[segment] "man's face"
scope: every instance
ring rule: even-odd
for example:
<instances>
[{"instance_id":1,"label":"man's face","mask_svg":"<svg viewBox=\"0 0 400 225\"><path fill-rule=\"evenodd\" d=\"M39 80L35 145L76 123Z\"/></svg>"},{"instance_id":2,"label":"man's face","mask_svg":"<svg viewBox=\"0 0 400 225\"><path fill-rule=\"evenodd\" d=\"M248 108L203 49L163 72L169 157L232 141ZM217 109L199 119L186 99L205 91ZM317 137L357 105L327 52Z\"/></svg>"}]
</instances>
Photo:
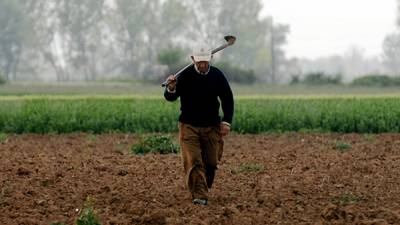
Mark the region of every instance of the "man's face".
<instances>
[{"instance_id":1,"label":"man's face","mask_svg":"<svg viewBox=\"0 0 400 225\"><path fill-rule=\"evenodd\" d=\"M195 62L197 67L199 71L199 72L204 73L206 73L208 70L209 66L209 62L207 61L198 61L200 62Z\"/></svg>"}]
</instances>

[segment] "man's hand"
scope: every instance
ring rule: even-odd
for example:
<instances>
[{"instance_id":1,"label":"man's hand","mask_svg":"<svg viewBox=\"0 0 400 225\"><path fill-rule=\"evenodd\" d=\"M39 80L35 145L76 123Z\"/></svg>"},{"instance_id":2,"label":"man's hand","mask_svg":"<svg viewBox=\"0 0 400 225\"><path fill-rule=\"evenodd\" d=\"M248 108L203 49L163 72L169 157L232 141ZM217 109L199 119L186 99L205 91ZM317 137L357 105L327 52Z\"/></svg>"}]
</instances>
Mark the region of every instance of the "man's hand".
<instances>
[{"instance_id":1,"label":"man's hand","mask_svg":"<svg viewBox=\"0 0 400 225\"><path fill-rule=\"evenodd\" d=\"M230 128L231 128L229 123L223 122L221 122L220 127L220 135L223 137L229 134L230 130Z\"/></svg>"},{"instance_id":2,"label":"man's hand","mask_svg":"<svg viewBox=\"0 0 400 225\"><path fill-rule=\"evenodd\" d=\"M176 87L176 80L177 82L175 75L170 75L167 79L168 86L167 87L170 92L174 92Z\"/></svg>"}]
</instances>

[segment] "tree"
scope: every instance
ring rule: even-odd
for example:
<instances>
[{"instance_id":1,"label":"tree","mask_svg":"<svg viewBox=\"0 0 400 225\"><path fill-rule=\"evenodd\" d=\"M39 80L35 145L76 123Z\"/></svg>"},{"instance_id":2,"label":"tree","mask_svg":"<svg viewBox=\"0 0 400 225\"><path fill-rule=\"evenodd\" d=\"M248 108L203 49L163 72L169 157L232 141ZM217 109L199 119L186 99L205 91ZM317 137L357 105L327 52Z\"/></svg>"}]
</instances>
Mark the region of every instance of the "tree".
<instances>
[{"instance_id":1,"label":"tree","mask_svg":"<svg viewBox=\"0 0 400 225\"><path fill-rule=\"evenodd\" d=\"M393 33L385 37L385 39L383 45L383 60L385 65L389 70L390 72L395 74L400 75L400 33Z\"/></svg>"},{"instance_id":2,"label":"tree","mask_svg":"<svg viewBox=\"0 0 400 225\"><path fill-rule=\"evenodd\" d=\"M397 25L400 29L400 0L397 0L397 22L396 20L397 24Z\"/></svg>"},{"instance_id":3,"label":"tree","mask_svg":"<svg viewBox=\"0 0 400 225\"><path fill-rule=\"evenodd\" d=\"M39 60L32 57L31 61L36 61L47 62L53 69L55 73L57 81L69 81L73 75L77 75L79 80L81 76L86 80L91 80L95 79L97 72L98 50L101 49L101 32L100 25L102 21L103 1L90 0L80 1L74 0L68 1L66 0L48 1L25 0L24 3L26 15L29 19L29 23L32 30L31 40L32 44L31 48L35 50L32 54L40 54Z\"/></svg>"},{"instance_id":4,"label":"tree","mask_svg":"<svg viewBox=\"0 0 400 225\"><path fill-rule=\"evenodd\" d=\"M97 75L97 69L96 65L98 48L101 44L101 32L98 26L102 18L102 12L104 0L87 0L83 1L77 0L59 0L55 2L55 8L57 11L57 31L60 35L59 37L63 55L65 62L77 72L81 72L84 76L85 80L94 80ZM66 77L67 81L70 77Z\"/></svg>"},{"instance_id":5,"label":"tree","mask_svg":"<svg viewBox=\"0 0 400 225\"><path fill-rule=\"evenodd\" d=\"M272 82L277 82L276 77L272 75L271 71L272 65L279 69L279 66L274 64L280 64L284 62L284 55L281 46L286 43L287 26L277 25L272 28L271 18L260 18L260 13L262 8L262 4L260 0L211 0L203 1L187 0L188 5L196 20L193 28L197 30L197 41L206 40L210 40L211 45L219 45L223 36L227 34L232 34L238 37L238 40L233 48L227 49L220 53L221 57L241 68L249 70L254 70L261 80ZM276 56L277 60L272 62L272 52ZM274 31L274 35L271 35L272 31ZM274 46L270 45L274 42Z\"/></svg>"},{"instance_id":6,"label":"tree","mask_svg":"<svg viewBox=\"0 0 400 225\"><path fill-rule=\"evenodd\" d=\"M183 54L184 56L183 50L179 47L178 47L171 46L167 48L160 51L158 55L158 62L162 64L162 65L166 65L168 68L167 74L171 74L175 72L177 72L177 70L182 64Z\"/></svg>"},{"instance_id":7,"label":"tree","mask_svg":"<svg viewBox=\"0 0 400 225\"><path fill-rule=\"evenodd\" d=\"M133 3L131 0L115 0L115 9L113 15L113 22L115 26L111 28L115 35L116 53L118 56L119 62L117 67L120 68L121 72L125 74L129 74L133 76L137 75L141 70L140 66L141 66L140 60L146 53L147 49L144 47L147 36L145 32L146 23L147 21L143 19L150 15L146 15L148 14L154 15L154 11L151 7L160 2L157 0L153 1L145 0L138 0ZM149 26L157 26L157 24L150 23ZM158 20L155 16L154 20Z\"/></svg>"},{"instance_id":8,"label":"tree","mask_svg":"<svg viewBox=\"0 0 400 225\"><path fill-rule=\"evenodd\" d=\"M7 80L14 80L16 79L18 67L20 60L24 38L23 34L25 26L25 19L23 15L23 11L21 6L20 1L6 0L2 0L0 3L0 65L0 73L3 73Z\"/></svg>"},{"instance_id":9,"label":"tree","mask_svg":"<svg viewBox=\"0 0 400 225\"><path fill-rule=\"evenodd\" d=\"M213 46L219 44L221 40L221 38L224 34L221 28L221 24L219 20L222 8L222 0L204 0L200 1L192 0L186 0L185 3L186 9L191 16L189 17L191 25L187 30L186 35L191 42L205 42Z\"/></svg>"},{"instance_id":10,"label":"tree","mask_svg":"<svg viewBox=\"0 0 400 225\"><path fill-rule=\"evenodd\" d=\"M217 60L221 56L235 67L245 70L252 70L264 80L274 82L279 79L271 75L271 64L277 68L278 74L285 57L282 48L286 40L287 27L279 25L270 25L270 18L260 18L261 0L145 0L61 0L49 1L27 0L1 0L0 5L0 71L10 79L16 79L17 74L25 73L25 77L34 75L51 76L58 81L79 80L96 80L101 74L112 75L127 75L137 78L161 76L163 68L157 60L161 50L172 46L181 48L185 52L194 42L207 41L211 47L218 46L223 42L222 37L228 33L238 36L238 41L234 48L229 48L215 56ZM275 35L270 35L272 30Z\"/></svg>"},{"instance_id":11,"label":"tree","mask_svg":"<svg viewBox=\"0 0 400 225\"><path fill-rule=\"evenodd\" d=\"M59 46L57 46L58 37L57 32L57 15L54 3L50 3L47 1L25 0L25 7L26 15L29 21L29 25L32 31L30 40L33 57L30 57L27 64L37 61L35 69L38 70L42 69L46 71L46 62L53 69L56 76L56 81L62 81L66 80L67 74L66 66L62 59L62 55L60 52Z\"/></svg>"},{"instance_id":12,"label":"tree","mask_svg":"<svg viewBox=\"0 0 400 225\"><path fill-rule=\"evenodd\" d=\"M347 80L344 81L350 81L354 79L354 78L367 73L367 70L365 53L364 49L361 48L356 46L351 46L347 51L345 54L344 59L345 59L344 70L345 71L347 76L346 75Z\"/></svg>"},{"instance_id":13,"label":"tree","mask_svg":"<svg viewBox=\"0 0 400 225\"><path fill-rule=\"evenodd\" d=\"M274 83L281 82L285 80L284 73L285 67L289 63L286 59L285 52L282 47L286 44L287 40L286 36L289 31L289 25L275 24L273 23L273 19L271 16L270 21L270 29L269 38L270 42L269 46L271 55L270 62L269 79L270 83Z\"/></svg>"},{"instance_id":14,"label":"tree","mask_svg":"<svg viewBox=\"0 0 400 225\"><path fill-rule=\"evenodd\" d=\"M163 73L153 77L154 78L147 78L148 80L157 81L157 82L162 81L166 79L168 75L174 74L184 67L185 65L189 63L185 63L184 58L185 54L183 49L180 47L171 45L166 48L161 50L158 54L158 63L159 63L166 66L167 70Z\"/></svg>"},{"instance_id":15,"label":"tree","mask_svg":"<svg viewBox=\"0 0 400 225\"><path fill-rule=\"evenodd\" d=\"M156 74L160 72L157 69L157 59L158 53L161 49L165 49L172 45L177 46L185 46L181 42L187 40L186 35L191 25L191 20L187 8L178 0L140 0L133 2L129 0L115 0L115 9L112 16L115 24L112 29L115 34L115 44L116 54L119 60L117 68L120 68L121 73L137 77L142 74L142 78L146 78L151 74Z\"/></svg>"},{"instance_id":16,"label":"tree","mask_svg":"<svg viewBox=\"0 0 400 225\"><path fill-rule=\"evenodd\" d=\"M397 31L386 36L383 43L383 62L386 68L388 69L389 73L394 73L392 74L400 75L400 0L397 0L397 16L396 23L398 27Z\"/></svg>"}]
</instances>

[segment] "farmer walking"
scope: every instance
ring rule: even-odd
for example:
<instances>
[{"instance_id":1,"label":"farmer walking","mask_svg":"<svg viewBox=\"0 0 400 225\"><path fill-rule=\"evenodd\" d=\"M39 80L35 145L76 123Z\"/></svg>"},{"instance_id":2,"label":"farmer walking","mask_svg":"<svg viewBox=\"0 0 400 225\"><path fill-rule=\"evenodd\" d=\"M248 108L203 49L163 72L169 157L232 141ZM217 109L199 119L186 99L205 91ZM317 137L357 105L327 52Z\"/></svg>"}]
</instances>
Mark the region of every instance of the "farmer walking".
<instances>
[{"instance_id":1,"label":"farmer walking","mask_svg":"<svg viewBox=\"0 0 400 225\"><path fill-rule=\"evenodd\" d=\"M164 92L164 96L167 101L174 101L180 97L181 106L179 120L179 138L185 175L185 183L191 194L193 204L208 205L208 191L212 186L217 168L217 164L221 159L223 148L223 137L230 133L234 109L234 104L233 95L229 84L223 73L217 68L209 64L212 58L212 50L206 45L202 44L193 49L191 58L194 64L183 71L178 82L174 75L169 76L167 80L168 84ZM222 106L223 115L222 120L219 114L220 106Z\"/></svg>"}]
</instances>

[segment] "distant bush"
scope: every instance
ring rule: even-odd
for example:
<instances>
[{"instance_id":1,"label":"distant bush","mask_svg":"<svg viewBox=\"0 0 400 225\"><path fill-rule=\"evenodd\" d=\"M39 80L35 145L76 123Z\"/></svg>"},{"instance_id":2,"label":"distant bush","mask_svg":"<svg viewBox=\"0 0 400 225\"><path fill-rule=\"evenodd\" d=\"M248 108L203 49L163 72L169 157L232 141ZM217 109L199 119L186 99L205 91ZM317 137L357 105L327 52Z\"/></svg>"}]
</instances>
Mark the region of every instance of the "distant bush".
<instances>
[{"instance_id":1,"label":"distant bush","mask_svg":"<svg viewBox=\"0 0 400 225\"><path fill-rule=\"evenodd\" d=\"M174 74L188 64L184 62L184 50L179 47L170 46L168 48L161 50L157 57L158 61L161 65L166 65L168 68L164 75L163 80L169 75ZM256 82L257 78L254 72L255 71L243 69L233 65L227 62L219 62L214 65L222 71L223 71L228 81L234 82L238 83L249 84Z\"/></svg>"},{"instance_id":2,"label":"distant bush","mask_svg":"<svg viewBox=\"0 0 400 225\"><path fill-rule=\"evenodd\" d=\"M396 86L400 86L400 77L393 77L385 75L368 75L366 76L360 77L353 80L351 84L351 85L356 86L368 86L383 87Z\"/></svg>"},{"instance_id":3,"label":"distant bush","mask_svg":"<svg viewBox=\"0 0 400 225\"><path fill-rule=\"evenodd\" d=\"M186 65L183 61L184 57L184 51L182 48L175 46L169 46L168 48L161 50L157 57L158 62L163 65L166 65L168 68L162 79L163 80L169 75L174 74L177 72ZM161 80L157 80L158 83Z\"/></svg>"},{"instance_id":4,"label":"distant bush","mask_svg":"<svg viewBox=\"0 0 400 225\"><path fill-rule=\"evenodd\" d=\"M182 62L184 55L183 49L179 47L169 46L171 47L161 50L157 57L159 63L169 66L179 64Z\"/></svg>"},{"instance_id":5,"label":"distant bush","mask_svg":"<svg viewBox=\"0 0 400 225\"><path fill-rule=\"evenodd\" d=\"M6 80L3 74L0 72L0 85L4 85L6 82Z\"/></svg>"},{"instance_id":6,"label":"distant bush","mask_svg":"<svg viewBox=\"0 0 400 225\"><path fill-rule=\"evenodd\" d=\"M305 78L300 82L303 83L307 85L337 85L342 83L342 76L340 75L331 76L333 75L327 75L323 72L316 72L312 73L306 74Z\"/></svg>"},{"instance_id":7,"label":"distant bush","mask_svg":"<svg viewBox=\"0 0 400 225\"><path fill-rule=\"evenodd\" d=\"M179 146L173 143L172 138L172 137L165 135L158 135L154 136L149 136L145 138L144 138L138 143L132 146L132 149L133 153L137 154L158 153L163 154L178 153L179 151Z\"/></svg>"},{"instance_id":8,"label":"distant bush","mask_svg":"<svg viewBox=\"0 0 400 225\"><path fill-rule=\"evenodd\" d=\"M257 78L253 70L247 70L234 66L227 62L219 62L214 65L218 68L223 72L228 80L229 81L239 83L247 84L251 84L257 81Z\"/></svg>"},{"instance_id":9,"label":"distant bush","mask_svg":"<svg viewBox=\"0 0 400 225\"><path fill-rule=\"evenodd\" d=\"M291 75L291 80L289 84L291 85L295 85L300 83L301 82L300 75Z\"/></svg>"}]
</instances>

